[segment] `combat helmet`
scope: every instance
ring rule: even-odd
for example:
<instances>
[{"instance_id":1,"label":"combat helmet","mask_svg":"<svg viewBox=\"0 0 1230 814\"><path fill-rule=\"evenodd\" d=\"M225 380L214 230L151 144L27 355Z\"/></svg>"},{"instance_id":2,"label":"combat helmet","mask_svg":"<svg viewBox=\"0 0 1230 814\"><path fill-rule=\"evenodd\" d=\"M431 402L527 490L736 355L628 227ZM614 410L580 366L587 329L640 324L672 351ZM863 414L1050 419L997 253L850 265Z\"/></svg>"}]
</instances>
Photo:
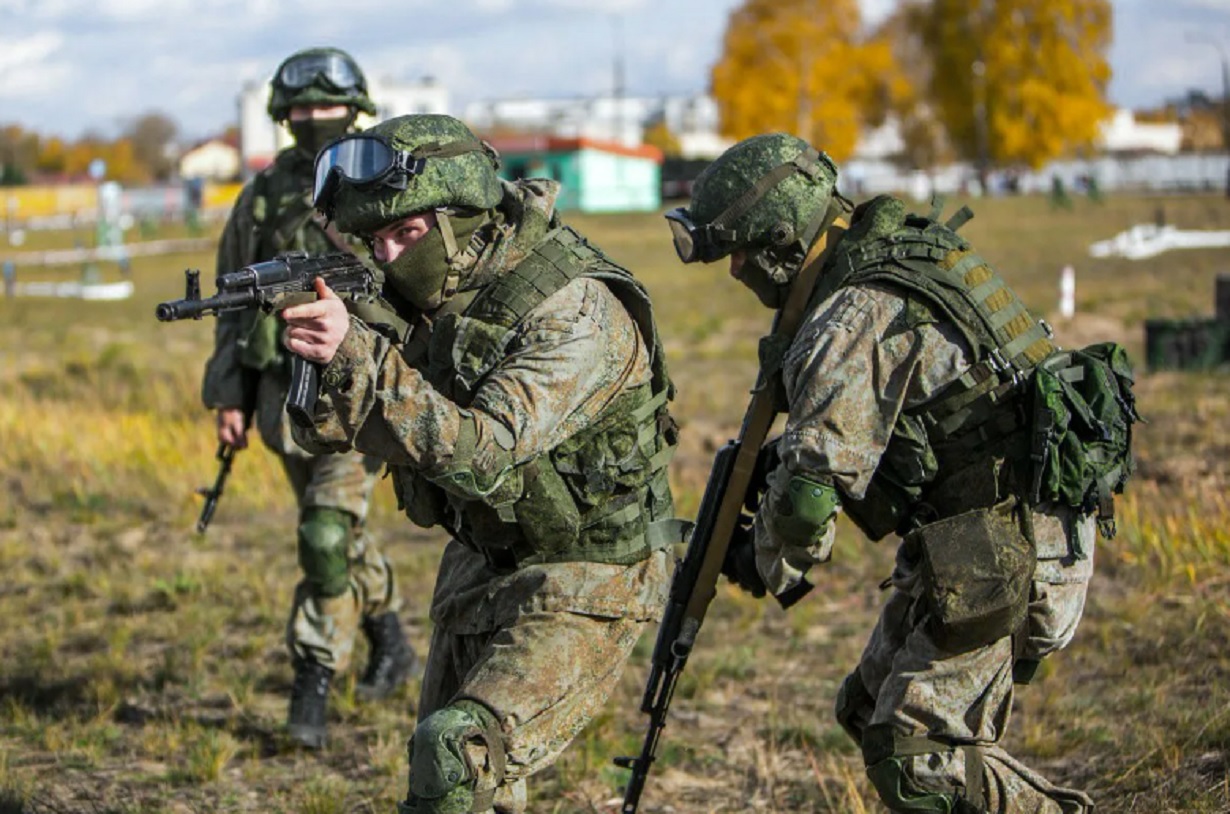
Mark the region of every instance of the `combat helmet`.
<instances>
[{"instance_id":1,"label":"combat helmet","mask_svg":"<svg viewBox=\"0 0 1230 814\"><path fill-rule=\"evenodd\" d=\"M684 263L718 261L736 251L746 251L751 259L758 257L786 282L791 258L800 260L818 233L835 187L837 171L831 159L802 140L785 133L757 135L734 145L710 164L695 181L690 206L666 213L678 255Z\"/></svg>"},{"instance_id":2,"label":"combat helmet","mask_svg":"<svg viewBox=\"0 0 1230 814\"><path fill-rule=\"evenodd\" d=\"M367 242L385 275L385 288L423 312L430 312L467 287L477 286L472 273L497 205L503 200L504 189L497 175L498 156L492 147L479 139L460 121L447 115L423 114L393 118L361 133L348 134L324 146L315 158L315 206L343 232L359 235ZM377 255L376 232L399 220L429 212L434 214L435 225L419 240L394 259L383 261Z\"/></svg>"},{"instance_id":3,"label":"combat helmet","mask_svg":"<svg viewBox=\"0 0 1230 814\"><path fill-rule=\"evenodd\" d=\"M417 114L390 119L360 133L349 134L325 146L317 156L315 172L315 205L344 232L363 235L371 233L396 220L422 212L445 209L480 211L495 208L504 194L497 175L498 159L494 149L474 135L464 123L450 116L438 114Z\"/></svg>"},{"instance_id":4,"label":"combat helmet","mask_svg":"<svg viewBox=\"0 0 1230 814\"><path fill-rule=\"evenodd\" d=\"M368 94L366 79L357 64L349 54L337 48L323 47L301 50L286 58L278 67L273 76L267 110L273 120L278 122L287 121L292 107L303 105L345 105L373 116L378 110Z\"/></svg>"}]
</instances>

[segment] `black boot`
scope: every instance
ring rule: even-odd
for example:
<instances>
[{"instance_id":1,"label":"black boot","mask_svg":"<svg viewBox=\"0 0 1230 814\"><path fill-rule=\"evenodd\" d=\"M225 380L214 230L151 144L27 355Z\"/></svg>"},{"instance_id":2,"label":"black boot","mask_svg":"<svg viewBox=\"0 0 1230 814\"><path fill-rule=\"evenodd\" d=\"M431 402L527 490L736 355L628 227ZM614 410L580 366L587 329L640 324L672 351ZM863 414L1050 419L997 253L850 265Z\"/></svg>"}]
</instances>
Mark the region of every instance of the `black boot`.
<instances>
[{"instance_id":1,"label":"black boot","mask_svg":"<svg viewBox=\"0 0 1230 814\"><path fill-rule=\"evenodd\" d=\"M364 674L355 689L356 697L365 700L373 700L385 697L410 678L418 668L418 659L412 647L407 641L396 612L387 612L379 616L365 618L362 622L362 627L370 645L369 660Z\"/></svg>"},{"instance_id":2,"label":"black boot","mask_svg":"<svg viewBox=\"0 0 1230 814\"><path fill-rule=\"evenodd\" d=\"M295 674L290 703L287 728L290 738L303 746L314 749L323 748L326 740L326 718L328 693L333 671L313 661L307 660L295 660L294 666Z\"/></svg>"}]
</instances>

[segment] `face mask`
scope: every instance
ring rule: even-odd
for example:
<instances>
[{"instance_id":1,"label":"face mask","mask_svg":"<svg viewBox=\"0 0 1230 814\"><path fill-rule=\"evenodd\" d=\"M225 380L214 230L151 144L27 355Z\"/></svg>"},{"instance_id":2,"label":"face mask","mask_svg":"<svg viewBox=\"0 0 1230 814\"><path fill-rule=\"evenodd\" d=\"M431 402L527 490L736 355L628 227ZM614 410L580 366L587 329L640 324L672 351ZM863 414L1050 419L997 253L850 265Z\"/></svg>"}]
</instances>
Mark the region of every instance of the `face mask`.
<instances>
[{"instance_id":1,"label":"face mask","mask_svg":"<svg viewBox=\"0 0 1230 814\"><path fill-rule=\"evenodd\" d=\"M385 283L413 305L425 312L430 312L439 307L455 293L444 290L450 274L459 275L451 268L448 248L439 223L417 242L407 248L392 262L379 264L386 277ZM486 212L469 218L439 213L438 218L447 218L453 232L455 243L459 251L464 249L476 229L488 219Z\"/></svg>"},{"instance_id":2,"label":"face mask","mask_svg":"<svg viewBox=\"0 0 1230 814\"><path fill-rule=\"evenodd\" d=\"M784 270L778 266L762 251L749 256L745 260L738 273L738 280L751 290L766 307L778 310L784 303L789 290L789 284L781 281L785 276Z\"/></svg>"},{"instance_id":3,"label":"face mask","mask_svg":"<svg viewBox=\"0 0 1230 814\"><path fill-rule=\"evenodd\" d=\"M353 114L338 118L293 120L288 122L288 126L295 140L298 147L314 156L318 153L320 149L331 141L345 134L350 128L354 119Z\"/></svg>"},{"instance_id":4,"label":"face mask","mask_svg":"<svg viewBox=\"0 0 1230 814\"><path fill-rule=\"evenodd\" d=\"M385 285L389 286L414 306L426 312L436 309L444 302L444 285L449 273L446 246L437 225L413 245L407 248L392 261L378 264L385 275Z\"/></svg>"}]
</instances>

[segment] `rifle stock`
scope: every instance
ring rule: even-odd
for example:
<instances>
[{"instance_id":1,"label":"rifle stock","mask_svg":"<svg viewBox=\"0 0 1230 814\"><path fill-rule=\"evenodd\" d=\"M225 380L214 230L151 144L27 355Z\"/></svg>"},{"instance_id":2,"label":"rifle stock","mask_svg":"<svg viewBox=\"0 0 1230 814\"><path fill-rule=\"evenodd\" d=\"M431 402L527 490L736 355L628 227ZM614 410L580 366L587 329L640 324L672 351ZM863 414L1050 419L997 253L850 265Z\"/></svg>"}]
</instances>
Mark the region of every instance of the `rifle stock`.
<instances>
[{"instance_id":1,"label":"rifle stock","mask_svg":"<svg viewBox=\"0 0 1230 814\"><path fill-rule=\"evenodd\" d=\"M717 580L753 477L758 455L776 415L773 395L778 374L761 371L737 438L718 450L684 559L676 564L667 605L658 632L641 709L650 716L639 757L616 757L615 764L632 771L625 792L620 814L635 814L658 747L676 685L692 651L709 606L716 593ZM798 330L827 252L847 226L845 219L838 216L812 247L773 326L773 335L790 341Z\"/></svg>"}]
</instances>

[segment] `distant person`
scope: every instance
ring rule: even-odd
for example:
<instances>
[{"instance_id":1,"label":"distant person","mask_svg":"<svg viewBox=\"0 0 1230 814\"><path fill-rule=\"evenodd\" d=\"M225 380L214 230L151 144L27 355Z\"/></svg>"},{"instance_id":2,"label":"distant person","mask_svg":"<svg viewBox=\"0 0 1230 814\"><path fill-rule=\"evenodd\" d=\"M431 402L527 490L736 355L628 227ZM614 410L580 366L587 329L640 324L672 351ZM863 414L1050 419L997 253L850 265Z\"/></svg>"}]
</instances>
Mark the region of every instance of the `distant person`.
<instances>
[{"instance_id":1,"label":"distant person","mask_svg":"<svg viewBox=\"0 0 1230 814\"><path fill-rule=\"evenodd\" d=\"M901 200L881 195L853 209L836 190L837 168L828 156L792 135L771 134L740 141L715 160L697 180L689 207L667 213L677 252L684 263L728 261L731 274L770 308L780 309L795 285L812 285L801 327L789 345L762 351L763 376L780 376L784 433L763 452L769 471L755 516L732 540L722 572L755 596L772 595L786 608L811 590L808 573L831 558L840 511L875 541L894 533L902 538L883 611L858 664L837 693L836 718L861 748L868 777L888 810L919 814L1073 814L1093 809L1085 793L1055 786L1000 747L1012 704L1013 683L1028 683L1043 658L1068 644L1082 615L1094 555L1095 519L1109 523L1112 490L1123 485L1130 405L1108 398L1096 421L1116 448L1095 450L1110 472L1090 473L1086 448L1032 405L1033 371L1045 360L1068 373L1045 325L1031 315L1014 292L956 231L967 217L964 210L947 222L907 213ZM1120 348L1113 357L1115 383L1126 362ZM1049 449L1072 452L1053 467ZM1035 471L1033 453L1049 463ZM1113 366L1094 362L1100 374Z\"/></svg>"},{"instance_id":2,"label":"distant person","mask_svg":"<svg viewBox=\"0 0 1230 814\"><path fill-rule=\"evenodd\" d=\"M666 472L677 434L668 411L671 387L647 292L636 279L560 218L558 183L539 178L500 181L494 152L459 121L446 115L397 117L336 144L318 157L319 206L345 232L365 239L385 274L385 297L416 323L410 340L401 351L345 311L319 280L319 301L286 309L286 347L323 367L321 399L303 441L329 449L357 449L387 459L400 501L412 523L446 528L452 536L439 565L431 612L434 627L409 754L408 793L401 814L519 813L527 810L527 779L552 764L603 706L643 630L661 614L667 588L670 545L681 540Z\"/></svg>"},{"instance_id":3,"label":"distant person","mask_svg":"<svg viewBox=\"0 0 1230 814\"><path fill-rule=\"evenodd\" d=\"M288 717L288 735L305 746L317 748L325 744L327 699L331 679L349 666L356 634L361 627L371 647L367 667L355 690L360 698L383 698L409 678L417 661L397 616L402 603L391 567L363 530L371 495L382 465L380 459L355 453L317 456L308 454L292 440L284 406L289 385L289 357L279 342L283 327L278 318L248 311L222 313L217 321L214 354L207 364L203 385L203 402L217 411L217 438L239 449L247 445L248 430L242 405L254 403L261 439L280 457L299 507L297 546L302 579L295 591L287 633L294 674ZM358 112L376 113L361 70L347 53L333 48L315 48L294 53L276 69L267 111L275 122L288 124L296 144L284 150L243 189L225 227L218 250L216 271L220 274L297 249L316 255L341 250L366 253L358 241L348 241L316 217L312 204L313 159L322 145L353 130Z\"/></svg>"},{"instance_id":4,"label":"distant person","mask_svg":"<svg viewBox=\"0 0 1230 814\"><path fill-rule=\"evenodd\" d=\"M1072 208L1072 200L1068 193L1063 179L1058 175L1051 175L1050 205L1052 209L1063 209L1068 210Z\"/></svg>"}]
</instances>

